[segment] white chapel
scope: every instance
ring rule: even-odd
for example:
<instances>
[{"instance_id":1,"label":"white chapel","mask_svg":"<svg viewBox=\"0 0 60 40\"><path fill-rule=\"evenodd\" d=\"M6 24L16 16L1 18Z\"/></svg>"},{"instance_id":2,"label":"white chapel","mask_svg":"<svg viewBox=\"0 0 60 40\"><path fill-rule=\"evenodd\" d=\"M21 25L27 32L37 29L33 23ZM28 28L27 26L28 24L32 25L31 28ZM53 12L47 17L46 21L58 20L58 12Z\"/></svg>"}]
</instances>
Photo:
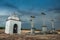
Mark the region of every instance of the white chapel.
<instances>
[{"instance_id":1,"label":"white chapel","mask_svg":"<svg viewBox=\"0 0 60 40\"><path fill-rule=\"evenodd\" d=\"M21 22L19 18L19 16L18 18L16 14L13 15L9 16L6 22L5 33L8 34L12 34L16 33L17 34L21 34Z\"/></svg>"}]
</instances>

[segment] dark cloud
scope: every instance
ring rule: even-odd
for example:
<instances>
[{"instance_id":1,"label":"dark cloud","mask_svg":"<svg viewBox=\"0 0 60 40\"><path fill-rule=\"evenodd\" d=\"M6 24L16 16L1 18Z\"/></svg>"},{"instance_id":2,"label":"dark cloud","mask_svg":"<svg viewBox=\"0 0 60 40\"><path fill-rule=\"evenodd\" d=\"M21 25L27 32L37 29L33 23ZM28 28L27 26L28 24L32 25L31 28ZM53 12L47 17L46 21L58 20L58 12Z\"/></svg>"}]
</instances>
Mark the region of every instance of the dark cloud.
<instances>
[{"instance_id":1,"label":"dark cloud","mask_svg":"<svg viewBox=\"0 0 60 40\"><path fill-rule=\"evenodd\" d=\"M60 13L60 7L56 8L52 8L47 11L53 11L55 13Z\"/></svg>"},{"instance_id":2,"label":"dark cloud","mask_svg":"<svg viewBox=\"0 0 60 40\"><path fill-rule=\"evenodd\" d=\"M24 10L20 10L19 8L14 5L10 3L5 3L4 6L8 8L13 9L19 13L17 13L19 16L20 12L22 15L37 15L37 13L34 13L30 12L34 9L32 8L28 10L30 11L26 10L28 11ZM12 11L13 11L13 10L12 9Z\"/></svg>"},{"instance_id":3,"label":"dark cloud","mask_svg":"<svg viewBox=\"0 0 60 40\"><path fill-rule=\"evenodd\" d=\"M12 3L6 3L3 5L10 8L14 8L17 9L17 7L16 6L11 4Z\"/></svg>"},{"instance_id":4,"label":"dark cloud","mask_svg":"<svg viewBox=\"0 0 60 40\"><path fill-rule=\"evenodd\" d=\"M60 0L53 0L56 2L51 4L54 4L53 7L49 8L48 11L53 11L55 13L60 13Z\"/></svg>"}]
</instances>

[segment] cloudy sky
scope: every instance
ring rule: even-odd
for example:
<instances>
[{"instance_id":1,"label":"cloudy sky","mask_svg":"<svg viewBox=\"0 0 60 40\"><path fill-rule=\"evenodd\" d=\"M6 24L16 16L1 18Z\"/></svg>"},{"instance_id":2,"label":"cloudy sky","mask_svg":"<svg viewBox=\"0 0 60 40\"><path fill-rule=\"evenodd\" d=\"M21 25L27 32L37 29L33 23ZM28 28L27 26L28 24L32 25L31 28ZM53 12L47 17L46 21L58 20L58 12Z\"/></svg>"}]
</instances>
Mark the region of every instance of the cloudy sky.
<instances>
[{"instance_id":1,"label":"cloudy sky","mask_svg":"<svg viewBox=\"0 0 60 40\"><path fill-rule=\"evenodd\" d=\"M41 12L44 12L46 15L46 24L49 30L49 27L51 30L51 21L49 21L53 18L55 21L54 20L55 24L55 28L58 29L60 29L60 0L0 0L0 26L4 25L5 27L5 24L7 17L15 12L16 12L16 13L22 21L22 28L30 28L31 27L30 24L30 20L29 22L30 18L31 15L37 16L36 17L34 21L35 25L34 27L38 29L41 29L42 23Z\"/></svg>"}]
</instances>

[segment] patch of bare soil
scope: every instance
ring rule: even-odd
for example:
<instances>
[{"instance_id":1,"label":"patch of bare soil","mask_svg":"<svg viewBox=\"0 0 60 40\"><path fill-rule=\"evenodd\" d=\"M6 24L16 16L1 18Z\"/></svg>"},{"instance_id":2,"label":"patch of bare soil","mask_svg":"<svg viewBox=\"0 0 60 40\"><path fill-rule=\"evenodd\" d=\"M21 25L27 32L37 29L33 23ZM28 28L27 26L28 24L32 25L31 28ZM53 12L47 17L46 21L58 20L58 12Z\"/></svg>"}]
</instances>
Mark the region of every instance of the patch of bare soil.
<instances>
[{"instance_id":1,"label":"patch of bare soil","mask_svg":"<svg viewBox=\"0 0 60 40\"><path fill-rule=\"evenodd\" d=\"M0 40L60 40L60 35L54 35L56 34L52 35L25 35L24 33L21 35L14 34L12 35L6 34L5 35L4 30L0 30Z\"/></svg>"}]
</instances>

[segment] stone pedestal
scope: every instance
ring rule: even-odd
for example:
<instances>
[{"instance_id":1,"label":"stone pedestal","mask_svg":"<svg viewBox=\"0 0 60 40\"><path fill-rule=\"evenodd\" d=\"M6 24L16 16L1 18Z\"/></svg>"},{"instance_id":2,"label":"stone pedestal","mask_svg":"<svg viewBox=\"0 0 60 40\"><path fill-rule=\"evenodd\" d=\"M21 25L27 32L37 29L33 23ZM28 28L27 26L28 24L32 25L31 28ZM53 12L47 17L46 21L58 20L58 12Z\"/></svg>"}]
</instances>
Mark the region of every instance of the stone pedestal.
<instances>
[{"instance_id":1,"label":"stone pedestal","mask_svg":"<svg viewBox=\"0 0 60 40\"><path fill-rule=\"evenodd\" d=\"M45 34L47 33L47 26L42 26L42 33Z\"/></svg>"},{"instance_id":2,"label":"stone pedestal","mask_svg":"<svg viewBox=\"0 0 60 40\"><path fill-rule=\"evenodd\" d=\"M31 35L34 35L35 33L35 28L31 28Z\"/></svg>"}]
</instances>

